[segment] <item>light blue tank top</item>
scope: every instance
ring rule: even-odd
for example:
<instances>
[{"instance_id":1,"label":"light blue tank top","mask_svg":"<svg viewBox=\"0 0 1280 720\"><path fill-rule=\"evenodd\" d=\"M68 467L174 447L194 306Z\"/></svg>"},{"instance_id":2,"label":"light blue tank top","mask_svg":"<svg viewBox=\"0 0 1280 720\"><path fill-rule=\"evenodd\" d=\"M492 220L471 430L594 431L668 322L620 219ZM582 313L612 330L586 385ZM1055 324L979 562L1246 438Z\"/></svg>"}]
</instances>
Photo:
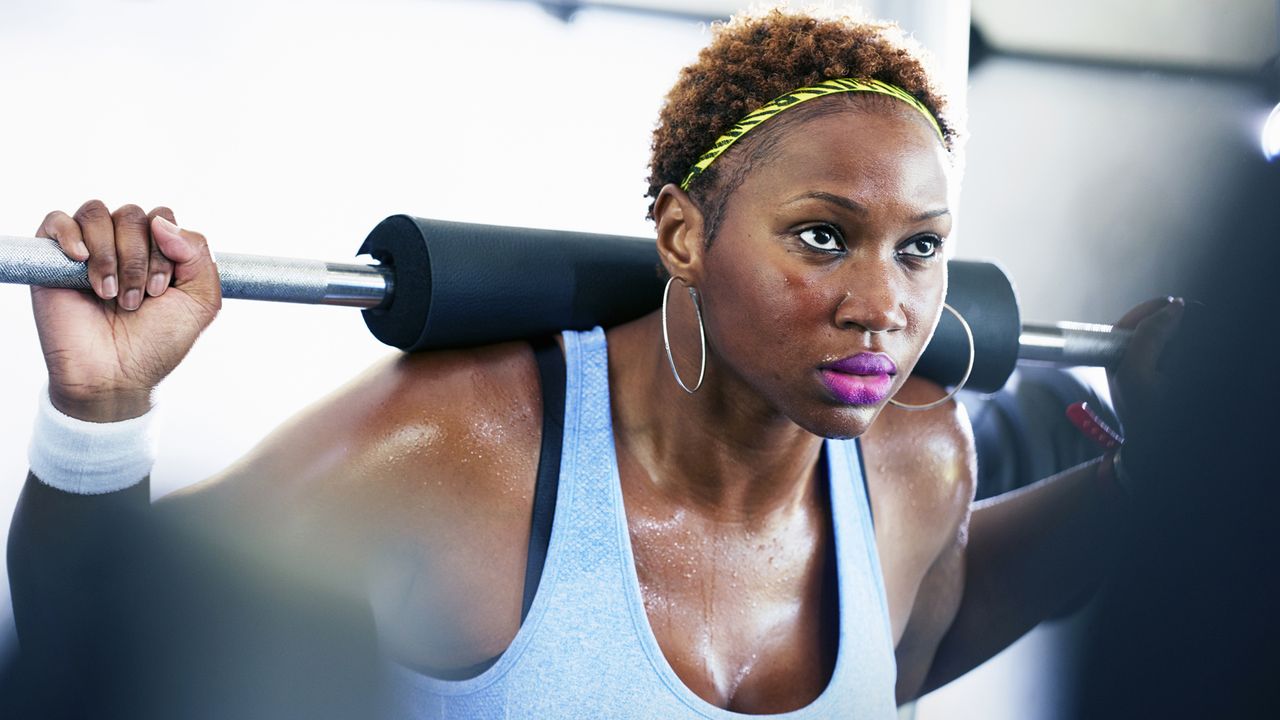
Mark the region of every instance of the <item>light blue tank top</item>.
<instances>
[{"instance_id":1,"label":"light blue tank top","mask_svg":"<svg viewBox=\"0 0 1280 720\"><path fill-rule=\"evenodd\" d=\"M663 719L798 718L895 719L896 666L885 593L854 441L826 441L839 596L839 637L834 672L825 691L809 705L788 713L763 716L730 712L704 701L684 685L665 658L650 627L638 583L620 486L611 422L605 334L600 328L585 332L565 331L566 378L565 421L560 477L552 531L542 578L527 617L508 648L492 666L474 678L453 681L427 677L398 665L392 670L397 718L558 718Z\"/></svg>"}]
</instances>

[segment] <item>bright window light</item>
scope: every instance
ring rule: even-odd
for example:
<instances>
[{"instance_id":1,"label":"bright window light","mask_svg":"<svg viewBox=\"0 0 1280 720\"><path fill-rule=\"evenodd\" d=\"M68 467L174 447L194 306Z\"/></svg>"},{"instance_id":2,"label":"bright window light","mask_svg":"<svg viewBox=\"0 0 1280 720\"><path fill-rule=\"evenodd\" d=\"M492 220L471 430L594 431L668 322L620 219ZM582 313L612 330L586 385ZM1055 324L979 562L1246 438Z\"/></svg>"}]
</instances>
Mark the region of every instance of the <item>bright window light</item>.
<instances>
[{"instance_id":1,"label":"bright window light","mask_svg":"<svg viewBox=\"0 0 1280 720\"><path fill-rule=\"evenodd\" d=\"M1262 134L1262 144L1264 153L1269 160L1280 158L1280 105L1277 105L1270 114L1264 126Z\"/></svg>"}]
</instances>

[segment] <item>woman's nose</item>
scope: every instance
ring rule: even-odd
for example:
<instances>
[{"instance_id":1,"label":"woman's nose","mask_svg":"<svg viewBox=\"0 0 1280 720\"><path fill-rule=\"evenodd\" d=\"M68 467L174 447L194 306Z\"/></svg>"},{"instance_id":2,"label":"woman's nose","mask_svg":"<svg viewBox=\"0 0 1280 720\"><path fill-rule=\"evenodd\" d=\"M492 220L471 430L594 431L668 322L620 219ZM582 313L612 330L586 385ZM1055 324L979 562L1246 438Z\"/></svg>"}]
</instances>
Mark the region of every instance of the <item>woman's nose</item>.
<instances>
[{"instance_id":1,"label":"woman's nose","mask_svg":"<svg viewBox=\"0 0 1280 720\"><path fill-rule=\"evenodd\" d=\"M837 326L843 329L863 330L873 334L906 329L907 322L903 294L905 290L894 276L894 269L879 263L863 265L858 272L850 274L843 297L837 305L834 319Z\"/></svg>"}]
</instances>

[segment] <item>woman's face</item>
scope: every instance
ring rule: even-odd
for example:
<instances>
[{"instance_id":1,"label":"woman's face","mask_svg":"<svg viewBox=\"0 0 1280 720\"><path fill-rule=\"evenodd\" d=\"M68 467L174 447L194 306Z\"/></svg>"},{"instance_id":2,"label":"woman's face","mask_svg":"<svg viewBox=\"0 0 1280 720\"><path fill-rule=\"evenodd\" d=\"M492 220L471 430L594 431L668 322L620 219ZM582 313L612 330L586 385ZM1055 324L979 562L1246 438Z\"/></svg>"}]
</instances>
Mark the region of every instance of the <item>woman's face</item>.
<instances>
[{"instance_id":1,"label":"woman's face","mask_svg":"<svg viewBox=\"0 0 1280 720\"><path fill-rule=\"evenodd\" d=\"M861 435L913 368L939 319L948 279L941 244L951 230L946 153L934 132L910 107L901 109L856 109L813 118L788 127L768 159L757 163L728 201L714 242L704 255L698 285L711 355L708 362L723 379L740 379L776 410L810 432L830 438ZM885 355L897 371L886 375Z\"/></svg>"}]
</instances>

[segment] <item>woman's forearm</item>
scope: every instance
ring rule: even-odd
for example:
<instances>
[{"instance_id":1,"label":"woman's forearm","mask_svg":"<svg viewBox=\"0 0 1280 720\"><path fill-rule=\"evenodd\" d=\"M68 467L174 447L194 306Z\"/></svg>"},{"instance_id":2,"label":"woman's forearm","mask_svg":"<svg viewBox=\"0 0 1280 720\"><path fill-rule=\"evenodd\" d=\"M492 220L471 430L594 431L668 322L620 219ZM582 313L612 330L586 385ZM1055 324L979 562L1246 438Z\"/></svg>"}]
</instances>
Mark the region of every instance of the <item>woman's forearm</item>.
<instances>
[{"instance_id":1,"label":"woman's forearm","mask_svg":"<svg viewBox=\"0 0 1280 720\"><path fill-rule=\"evenodd\" d=\"M1027 487L975 505L970 520L964 589L958 613L942 640L930 669L925 691L939 687L994 656L1040 622L1061 615L1079 606L1096 588L1107 566L1108 551L1123 517L1123 497L1109 479L1099 475L1101 459L1068 470Z\"/></svg>"},{"instance_id":2,"label":"woman's forearm","mask_svg":"<svg viewBox=\"0 0 1280 720\"><path fill-rule=\"evenodd\" d=\"M107 569L113 565L131 567L135 548L133 532L149 506L149 483L144 481L124 490L98 495L79 495L52 488L30 473L15 510L8 539L8 562L13 606L19 640L27 657L50 657L65 666L75 663L77 643L83 642L82 618L99 603L104 592L119 583Z\"/></svg>"}]
</instances>

